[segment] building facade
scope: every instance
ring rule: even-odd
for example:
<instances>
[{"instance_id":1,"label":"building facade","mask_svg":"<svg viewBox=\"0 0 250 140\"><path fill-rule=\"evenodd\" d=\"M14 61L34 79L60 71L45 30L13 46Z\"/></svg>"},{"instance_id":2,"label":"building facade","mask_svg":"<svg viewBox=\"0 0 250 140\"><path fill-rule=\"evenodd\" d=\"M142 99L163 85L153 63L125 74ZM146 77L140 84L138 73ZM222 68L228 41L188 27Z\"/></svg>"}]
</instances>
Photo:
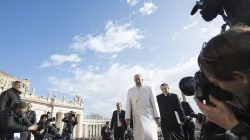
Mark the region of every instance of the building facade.
<instances>
[{"instance_id":1,"label":"building facade","mask_svg":"<svg viewBox=\"0 0 250 140\"><path fill-rule=\"evenodd\" d=\"M78 124L75 128L73 133L73 137L76 138L100 138L101 136L101 128L105 125L106 121L111 121L107 119L85 118L84 117L84 109L83 102L81 97L77 96L72 100L74 101L67 101L66 96L63 96L63 100L58 98L56 93L53 93L49 92L47 96L40 96L35 94L35 88L32 88L30 92L29 91L29 83L30 83L28 79L23 79L17 78L6 73L0 70L0 84L1 92L6 90L12 87L14 81L21 81L23 84L21 91L22 91L21 98L23 100L27 102L32 104L32 108L36 113L37 121L39 120L41 115L51 111L52 117L56 117L56 121L54 122L60 130L61 133L63 128L63 123L61 120L64 118L65 114L69 113L71 111L76 112L76 116L78 120Z\"/></svg>"}]
</instances>

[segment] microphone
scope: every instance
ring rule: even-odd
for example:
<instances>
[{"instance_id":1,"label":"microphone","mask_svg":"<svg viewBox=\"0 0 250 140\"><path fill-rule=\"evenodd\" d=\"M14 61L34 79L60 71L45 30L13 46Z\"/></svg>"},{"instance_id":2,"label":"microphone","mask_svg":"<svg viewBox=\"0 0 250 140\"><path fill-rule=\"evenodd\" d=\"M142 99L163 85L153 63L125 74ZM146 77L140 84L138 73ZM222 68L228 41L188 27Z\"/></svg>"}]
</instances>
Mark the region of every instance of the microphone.
<instances>
[{"instance_id":1,"label":"microphone","mask_svg":"<svg viewBox=\"0 0 250 140\"><path fill-rule=\"evenodd\" d=\"M200 9L202 9L203 3L203 1L201 0L199 1L197 1L195 6L193 8L191 12L191 15L193 15Z\"/></svg>"},{"instance_id":2,"label":"microphone","mask_svg":"<svg viewBox=\"0 0 250 140\"><path fill-rule=\"evenodd\" d=\"M193 15L198 11L199 7L199 5L197 3L193 8L191 12L191 15Z\"/></svg>"}]
</instances>

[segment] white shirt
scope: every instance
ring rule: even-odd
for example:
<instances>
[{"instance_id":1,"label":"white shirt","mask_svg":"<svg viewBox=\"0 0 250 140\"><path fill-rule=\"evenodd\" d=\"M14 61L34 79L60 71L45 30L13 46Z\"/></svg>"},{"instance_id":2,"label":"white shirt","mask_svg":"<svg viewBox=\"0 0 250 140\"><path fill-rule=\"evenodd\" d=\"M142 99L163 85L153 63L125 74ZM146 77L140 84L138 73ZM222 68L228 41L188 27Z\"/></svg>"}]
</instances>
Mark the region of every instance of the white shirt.
<instances>
[{"instance_id":1,"label":"white shirt","mask_svg":"<svg viewBox=\"0 0 250 140\"><path fill-rule=\"evenodd\" d=\"M119 127L123 126L122 125L120 118L119 119L121 112L121 110L117 110L117 126Z\"/></svg>"}]
</instances>

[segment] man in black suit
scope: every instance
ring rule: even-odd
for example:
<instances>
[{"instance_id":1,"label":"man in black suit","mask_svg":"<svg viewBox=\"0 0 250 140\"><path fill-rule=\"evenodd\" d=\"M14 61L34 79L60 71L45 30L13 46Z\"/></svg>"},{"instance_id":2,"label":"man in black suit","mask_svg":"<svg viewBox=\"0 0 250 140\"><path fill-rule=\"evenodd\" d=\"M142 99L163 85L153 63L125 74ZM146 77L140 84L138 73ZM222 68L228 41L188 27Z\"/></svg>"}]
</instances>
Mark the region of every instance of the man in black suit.
<instances>
[{"instance_id":1,"label":"man in black suit","mask_svg":"<svg viewBox=\"0 0 250 140\"><path fill-rule=\"evenodd\" d=\"M159 107L161 118L161 127L164 139L165 140L184 140L184 136L182 128L182 124L184 124L185 117L182 109L180 105L180 102L178 97L176 94L170 93L168 91L169 89L167 84L163 83L160 87L161 87L162 94L161 94L157 96L157 100Z\"/></svg>"},{"instance_id":2,"label":"man in black suit","mask_svg":"<svg viewBox=\"0 0 250 140\"><path fill-rule=\"evenodd\" d=\"M111 123L111 129L112 131L114 127L114 136L115 140L124 140L124 131L126 130L127 126L125 119L125 111L123 110L121 110L121 103L118 103L116 104L117 110L114 111L112 116Z\"/></svg>"}]
</instances>

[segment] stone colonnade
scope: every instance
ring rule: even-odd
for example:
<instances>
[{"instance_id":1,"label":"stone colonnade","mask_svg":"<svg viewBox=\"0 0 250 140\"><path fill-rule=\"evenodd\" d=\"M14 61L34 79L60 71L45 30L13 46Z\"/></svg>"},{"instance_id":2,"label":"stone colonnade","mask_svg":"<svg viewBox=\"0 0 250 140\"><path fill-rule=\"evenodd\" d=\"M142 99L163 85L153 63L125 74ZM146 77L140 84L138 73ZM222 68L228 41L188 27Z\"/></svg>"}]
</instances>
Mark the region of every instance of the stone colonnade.
<instances>
[{"instance_id":1,"label":"stone colonnade","mask_svg":"<svg viewBox=\"0 0 250 140\"><path fill-rule=\"evenodd\" d=\"M84 130L87 130L83 132L85 132L84 137L93 138L97 137L101 137L101 131L102 127L106 124L83 124Z\"/></svg>"},{"instance_id":2,"label":"stone colonnade","mask_svg":"<svg viewBox=\"0 0 250 140\"><path fill-rule=\"evenodd\" d=\"M111 120L103 119L84 119L83 122L83 134L84 138L100 138L101 136L101 131L103 126L105 126L105 124L108 120L109 121Z\"/></svg>"}]
</instances>

